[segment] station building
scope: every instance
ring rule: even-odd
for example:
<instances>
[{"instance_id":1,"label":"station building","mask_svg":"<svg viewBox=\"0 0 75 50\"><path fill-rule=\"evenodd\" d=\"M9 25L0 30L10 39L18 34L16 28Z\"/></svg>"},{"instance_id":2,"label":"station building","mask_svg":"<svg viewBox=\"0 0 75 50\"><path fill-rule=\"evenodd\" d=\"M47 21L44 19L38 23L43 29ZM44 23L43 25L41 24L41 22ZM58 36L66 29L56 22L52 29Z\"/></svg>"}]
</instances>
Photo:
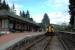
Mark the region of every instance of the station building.
<instances>
[{"instance_id":1,"label":"station building","mask_svg":"<svg viewBox=\"0 0 75 50\"><path fill-rule=\"evenodd\" d=\"M0 10L0 33L6 33L15 32L19 32L30 31L34 31L32 32L36 31L40 31L39 30L40 27L33 21L28 20L28 19L17 15L9 11L5 10Z\"/></svg>"}]
</instances>

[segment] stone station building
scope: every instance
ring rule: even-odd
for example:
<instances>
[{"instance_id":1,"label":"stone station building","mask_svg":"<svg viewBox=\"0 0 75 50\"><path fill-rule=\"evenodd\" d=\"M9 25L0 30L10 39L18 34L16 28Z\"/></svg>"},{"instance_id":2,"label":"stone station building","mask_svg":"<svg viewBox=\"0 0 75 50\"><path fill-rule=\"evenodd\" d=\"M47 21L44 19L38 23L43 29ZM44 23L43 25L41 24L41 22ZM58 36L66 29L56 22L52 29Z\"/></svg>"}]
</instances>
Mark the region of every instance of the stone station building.
<instances>
[{"instance_id":1,"label":"stone station building","mask_svg":"<svg viewBox=\"0 0 75 50\"><path fill-rule=\"evenodd\" d=\"M40 28L34 21L31 21L26 18L19 16L9 11L5 10L0 10L0 33L7 33L14 32L18 32L31 31L39 31L39 27Z\"/></svg>"}]
</instances>

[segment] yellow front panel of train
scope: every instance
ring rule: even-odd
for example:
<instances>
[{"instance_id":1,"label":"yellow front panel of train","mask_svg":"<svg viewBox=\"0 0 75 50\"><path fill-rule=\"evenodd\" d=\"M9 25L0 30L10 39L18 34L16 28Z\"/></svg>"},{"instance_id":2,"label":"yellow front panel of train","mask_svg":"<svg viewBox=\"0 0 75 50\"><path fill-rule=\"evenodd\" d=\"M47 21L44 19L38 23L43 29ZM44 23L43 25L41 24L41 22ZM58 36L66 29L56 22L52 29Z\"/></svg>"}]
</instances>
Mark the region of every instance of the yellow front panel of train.
<instances>
[{"instance_id":1,"label":"yellow front panel of train","mask_svg":"<svg viewBox=\"0 0 75 50\"><path fill-rule=\"evenodd\" d=\"M51 26L48 27L48 32L51 32Z\"/></svg>"}]
</instances>

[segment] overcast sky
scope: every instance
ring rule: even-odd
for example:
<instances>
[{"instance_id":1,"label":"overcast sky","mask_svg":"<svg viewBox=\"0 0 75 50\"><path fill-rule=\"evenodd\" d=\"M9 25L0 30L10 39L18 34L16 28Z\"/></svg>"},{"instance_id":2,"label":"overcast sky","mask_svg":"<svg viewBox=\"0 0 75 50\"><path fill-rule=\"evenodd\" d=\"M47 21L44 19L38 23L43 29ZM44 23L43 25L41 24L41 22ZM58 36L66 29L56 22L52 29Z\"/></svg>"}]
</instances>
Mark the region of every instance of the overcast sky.
<instances>
[{"instance_id":1,"label":"overcast sky","mask_svg":"<svg viewBox=\"0 0 75 50\"><path fill-rule=\"evenodd\" d=\"M54 24L57 24L66 23L64 22L68 23L70 18L68 11L69 11L68 7L69 3L69 0L7 0L7 3L9 3L11 7L12 4L15 4L15 8L17 12L18 15L19 11L20 10L24 10L26 13L26 10L29 10L30 14L30 15L34 20L35 21L39 23L40 21L41 23L44 13L47 13L50 19L50 22Z\"/></svg>"}]
</instances>

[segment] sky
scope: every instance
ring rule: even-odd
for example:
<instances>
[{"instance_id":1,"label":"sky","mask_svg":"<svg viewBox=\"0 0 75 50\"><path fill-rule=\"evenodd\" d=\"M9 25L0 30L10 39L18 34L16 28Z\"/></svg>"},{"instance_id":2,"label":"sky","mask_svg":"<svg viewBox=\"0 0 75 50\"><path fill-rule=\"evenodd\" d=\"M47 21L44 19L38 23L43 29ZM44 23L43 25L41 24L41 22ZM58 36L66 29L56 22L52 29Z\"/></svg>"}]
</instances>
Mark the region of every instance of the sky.
<instances>
[{"instance_id":1,"label":"sky","mask_svg":"<svg viewBox=\"0 0 75 50\"><path fill-rule=\"evenodd\" d=\"M70 16L68 12L69 12L69 7L68 9L69 1L70 0L6 0L6 1L11 7L14 3L15 7L16 13L19 14L19 11L22 10L23 11L24 9L25 13L28 9L30 14L30 15L33 19L35 21L38 23L40 23L42 20L45 13L47 13L49 17L50 21L50 23L55 24L69 23Z\"/></svg>"}]
</instances>

